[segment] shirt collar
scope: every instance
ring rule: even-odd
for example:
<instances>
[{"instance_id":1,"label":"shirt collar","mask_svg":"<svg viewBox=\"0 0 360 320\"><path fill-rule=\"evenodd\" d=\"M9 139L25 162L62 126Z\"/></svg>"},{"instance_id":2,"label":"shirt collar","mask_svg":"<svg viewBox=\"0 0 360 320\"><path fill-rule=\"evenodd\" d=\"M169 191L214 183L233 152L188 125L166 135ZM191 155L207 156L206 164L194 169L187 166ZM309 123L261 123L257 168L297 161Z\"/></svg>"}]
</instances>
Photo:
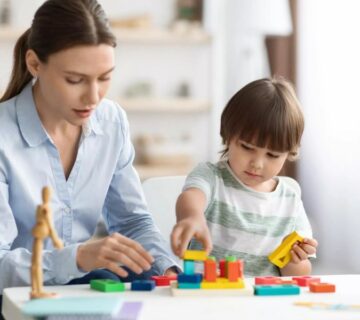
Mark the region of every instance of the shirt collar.
<instances>
[{"instance_id":1,"label":"shirt collar","mask_svg":"<svg viewBox=\"0 0 360 320\"><path fill-rule=\"evenodd\" d=\"M32 91L32 83L30 82L22 91L18 96L16 100L15 105L19 126L22 135L25 140L30 147L34 147L39 145L45 141L49 138L44 128L43 127L35 106Z\"/></svg>"},{"instance_id":2,"label":"shirt collar","mask_svg":"<svg viewBox=\"0 0 360 320\"><path fill-rule=\"evenodd\" d=\"M32 83L30 82L23 90L18 96L15 103L16 105L16 111L18 119L19 125L20 130L23 137L29 146L32 147L38 146L47 140L51 140L43 126L38 114L35 104L32 91ZM99 134L104 134L101 128L95 113L91 117L89 122L85 123L82 127L83 133L86 138L92 134L90 133Z\"/></svg>"}]
</instances>

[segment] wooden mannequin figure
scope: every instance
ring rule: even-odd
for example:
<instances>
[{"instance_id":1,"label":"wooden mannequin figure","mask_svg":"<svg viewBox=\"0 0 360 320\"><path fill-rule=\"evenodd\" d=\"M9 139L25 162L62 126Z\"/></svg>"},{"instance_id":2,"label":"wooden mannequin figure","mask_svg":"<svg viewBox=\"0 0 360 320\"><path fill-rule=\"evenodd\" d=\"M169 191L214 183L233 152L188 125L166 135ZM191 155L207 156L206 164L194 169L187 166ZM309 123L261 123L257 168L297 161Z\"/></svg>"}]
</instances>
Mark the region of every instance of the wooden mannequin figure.
<instances>
[{"instance_id":1,"label":"wooden mannequin figure","mask_svg":"<svg viewBox=\"0 0 360 320\"><path fill-rule=\"evenodd\" d=\"M56 294L43 291L43 279L42 262L43 240L49 237L52 239L54 246L59 249L63 248L63 244L60 238L58 237L52 221L52 212L50 207L51 189L48 187L44 187L42 191L42 197L43 203L37 207L36 214L36 223L32 230L32 234L34 238L32 254L31 277L31 284L32 290L30 294L30 299L43 298L47 298L56 296Z\"/></svg>"}]
</instances>

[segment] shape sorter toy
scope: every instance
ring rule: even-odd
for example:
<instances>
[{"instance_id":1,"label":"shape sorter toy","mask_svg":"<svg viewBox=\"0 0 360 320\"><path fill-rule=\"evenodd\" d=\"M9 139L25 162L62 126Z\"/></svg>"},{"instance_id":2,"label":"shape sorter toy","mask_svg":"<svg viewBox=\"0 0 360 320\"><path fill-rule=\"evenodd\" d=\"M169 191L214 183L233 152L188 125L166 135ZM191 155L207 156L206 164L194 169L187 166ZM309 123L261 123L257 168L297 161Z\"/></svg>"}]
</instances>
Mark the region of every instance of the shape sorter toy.
<instances>
[{"instance_id":1,"label":"shape sorter toy","mask_svg":"<svg viewBox=\"0 0 360 320\"><path fill-rule=\"evenodd\" d=\"M248 295L254 293L251 287L247 286L243 278L243 263L234 256L227 256L226 259L219 260L219 266L220 272L217 271L217 263L215 258L206 255L205 251L187 250L183 256L184 264L184 273L178 275L177 282L172 284L171 285L173 295L205 295L203 294L239 295L243 294ZM195 273L195 261L202 261L204 268L204 273Z\"/></svg>"}]
</instances>

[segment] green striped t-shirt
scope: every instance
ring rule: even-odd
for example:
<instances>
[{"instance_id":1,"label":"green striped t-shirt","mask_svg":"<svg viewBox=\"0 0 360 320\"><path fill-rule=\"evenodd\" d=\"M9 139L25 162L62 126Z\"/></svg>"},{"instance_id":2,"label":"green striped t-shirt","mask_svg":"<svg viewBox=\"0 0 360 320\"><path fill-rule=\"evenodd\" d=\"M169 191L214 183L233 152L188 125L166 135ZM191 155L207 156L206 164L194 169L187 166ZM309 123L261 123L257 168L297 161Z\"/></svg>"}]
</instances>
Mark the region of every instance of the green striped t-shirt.
<instances>
[{"instance_id":1,"label":"green striped t-shirt","mask_svg":"<svg viewBox=\"0 0 360 320\"><path fill-rule=\"evenodd\" d=\"M213 250L211 254L220 260L228 255L234 255L243 260L245 265L245 276L280 275L279 269L268 260L267 256L282 242L283 238L295 230L303 237L312 237L312 230L304 209L300 193L300 188L296 181L287 177L275 177L278 181L276 188L273 192L258 192L244 185L233 172L226 161L221 161L215 164L207 163L200 163L187 177L183 190L190 188L197 188L203 191L206 196L207 202L205 214L213 243ZM190 245L190 249L201 249L201 245L193 240Z\"/></svg>"}]
</instances>

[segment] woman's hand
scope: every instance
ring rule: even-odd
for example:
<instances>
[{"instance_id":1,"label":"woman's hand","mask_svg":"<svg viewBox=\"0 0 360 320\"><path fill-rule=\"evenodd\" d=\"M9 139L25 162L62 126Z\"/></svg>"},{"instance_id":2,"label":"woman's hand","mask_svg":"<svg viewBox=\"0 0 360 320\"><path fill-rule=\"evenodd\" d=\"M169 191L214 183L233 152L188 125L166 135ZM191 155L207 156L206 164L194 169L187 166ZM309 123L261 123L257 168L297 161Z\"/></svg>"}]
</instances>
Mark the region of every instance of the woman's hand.
<instances>
[{"instance_id":1,"label":"woman's hand","mask_svg":"<svg viewBox=\"0 0 360 320\"><path fill-rule=\"evenodd\" d=\"M198 218L191 217L180 220L175 226L172 231L171 236L171 243L172 249L175 254L181 258L182 257L190 242L193 237L202 243L204 250L209 254L212 249L212 243L209 230L206 221L205 217Z\"/></svg>"},{"instance_id":2,"label":"woman's hand","mask_svg":"<svg viewBox=\"0 0 360 320\"><path fill-rule=\"evenodd\" d=\"M113 234L102 239L80 245L78 248L76 260L78 268L79 268L87 272L100 268L105 268L117 274L121 277L125 277L129 274L118 265L126 266L131 270L138 274L150 269L151 265L154 261L153 257L137 242L119 234L120 233L113 233Z\"/></svg>"}]
</instances>

